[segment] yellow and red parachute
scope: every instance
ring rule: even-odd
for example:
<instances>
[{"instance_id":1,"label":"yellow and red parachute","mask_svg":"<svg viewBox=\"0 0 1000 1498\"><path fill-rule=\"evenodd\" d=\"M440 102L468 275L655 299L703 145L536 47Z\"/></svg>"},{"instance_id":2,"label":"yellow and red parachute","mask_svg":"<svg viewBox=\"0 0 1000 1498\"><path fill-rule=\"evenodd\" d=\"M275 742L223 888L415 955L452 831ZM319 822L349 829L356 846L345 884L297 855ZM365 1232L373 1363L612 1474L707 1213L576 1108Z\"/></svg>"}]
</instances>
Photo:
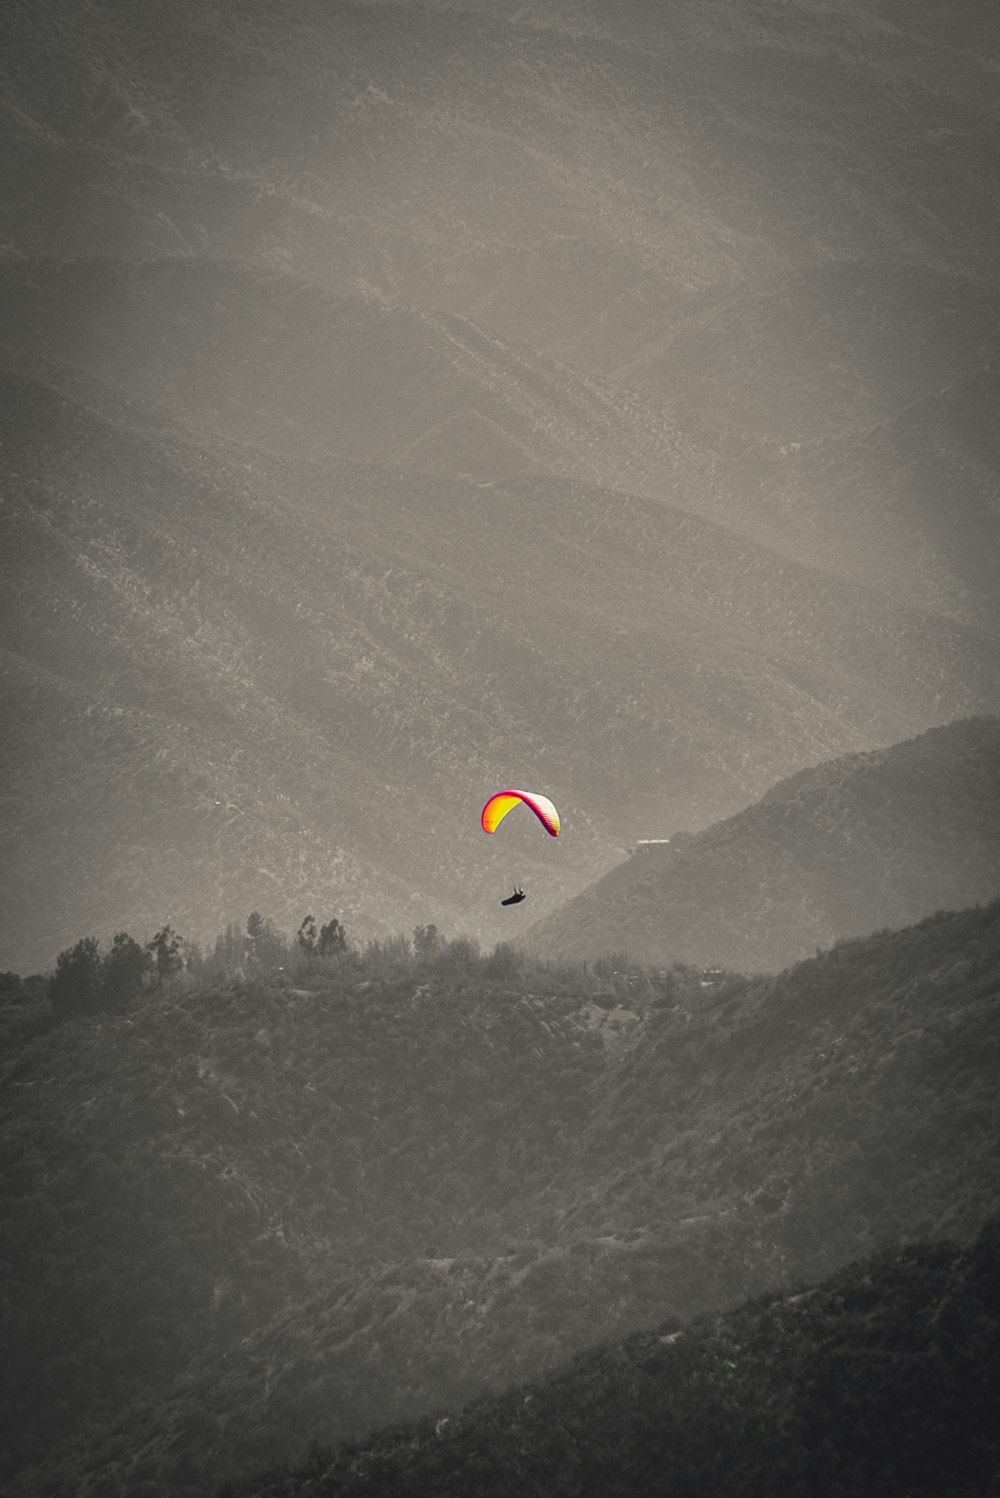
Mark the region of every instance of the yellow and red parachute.
<instances>
[{"instance_id":1,"label":"yellow and red parachute","mask_svg":"<svg viewBox=\"0 0 1000 1498\"><path fill-rule=\"evenodd\" d=\"M559 815L552 801L543 795L532 792L515 789L506 789L491 796L483 808L481 818L483 830L488 833L493 833L504 818L514 807L521 803L529 807L552 837L559 837L560 827Z\"/></svg>"}]
</instances>

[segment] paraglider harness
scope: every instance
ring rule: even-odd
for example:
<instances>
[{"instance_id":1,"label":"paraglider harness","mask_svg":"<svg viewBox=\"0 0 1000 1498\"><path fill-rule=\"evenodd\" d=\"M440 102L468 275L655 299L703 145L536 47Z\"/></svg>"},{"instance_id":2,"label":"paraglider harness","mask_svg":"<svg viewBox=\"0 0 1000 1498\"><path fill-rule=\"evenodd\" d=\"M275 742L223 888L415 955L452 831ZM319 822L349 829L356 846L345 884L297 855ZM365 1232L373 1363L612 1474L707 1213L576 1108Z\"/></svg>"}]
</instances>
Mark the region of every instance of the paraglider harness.
<instances>
[{"instance_id":1,"label":"paraglider harness","mask_svg":"<svg viewBox=\"0 0 1000 1498\"><path fill-rule=\"evenodd\" d=\"M515 885L513 894L499 902L504 906L513 905L522 901L526 898L524 891Z\"/></svg>"}]
</instances>

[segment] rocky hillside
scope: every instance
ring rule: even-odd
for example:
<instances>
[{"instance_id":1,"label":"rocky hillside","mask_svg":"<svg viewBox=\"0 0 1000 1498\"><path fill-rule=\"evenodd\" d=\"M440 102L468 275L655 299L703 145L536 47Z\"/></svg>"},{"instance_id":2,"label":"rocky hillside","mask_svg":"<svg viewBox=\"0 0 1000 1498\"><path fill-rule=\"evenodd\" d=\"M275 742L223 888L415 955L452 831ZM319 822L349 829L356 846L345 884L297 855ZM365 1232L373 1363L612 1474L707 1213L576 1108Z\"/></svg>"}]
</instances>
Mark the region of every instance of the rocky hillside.
<instances>
[{"instance_id":1,"label":"rocky hillside","mask_svg":"<svg viewBox=\"0 0 1000 1498\"><path fill-rule=\"evenodd\" d=\"M335 1451L314 1446L307 1464L293 1473L270 1473L225 1486L225 1498L324 1498L367 1498L405 1492L437 1498L474 1492L482 1498L542 1498L569 1491L586 1498L624 1492L637 1498L683 1498L696 1491L743 1497L847 1493L859 1498L973 1498L994 1491L1000 1453L993 1416L1000 1393L999 1222L995 1217L968 1250L947 1242L922 1242L854 1263L826 1281L785 1297L769 1295L724 1316L701 1318L680 1330L664 1325L580 1356L551 1377L454 1411L386 1429Z\"/></svg>"},{"instance_id":2,"label":"rocky hillside","mask_svg":"<svg viewBox=\"0 0 1000 1498\"><path fill-rule=\"evenodd\" d=\"M313 1436L328 1442L550 1369L597 1339L735 1304L743 1297L830 1272L888 1236L972 1235L996 1206L995 1097L1000 903L839 946L774 978L705 984L698 971L559 971L500 952L481 962L460 942L419 964L400 953L341 960L302 991L232 986L206 991L152 990L132 1012L46 1026L42 1010L2 1075L8 1359L2 1415L19 1440L3 1480L17 1493L118 1494L145 1480L158 1492L195 1497L214 1481L302 1451Z\"/></svg>"},{"instance_id":3,"label":"rocky hillside","mask_svg":"<svg viewBox=\"0 0 1000 1498\"><path fill-rule=\"evenodd\" d=\"M556 913L532 927L525 940L532 950L581 961L616 947L643 962L686 961L750 971L772 971L840 938L909 923L935 911L988 900L1000 893L1000 719L986 718L959 722L880 751L845 756L781 781L751 807L693 836L684 832L664 844L642 849Z\"/></svg>"}]
</instances>

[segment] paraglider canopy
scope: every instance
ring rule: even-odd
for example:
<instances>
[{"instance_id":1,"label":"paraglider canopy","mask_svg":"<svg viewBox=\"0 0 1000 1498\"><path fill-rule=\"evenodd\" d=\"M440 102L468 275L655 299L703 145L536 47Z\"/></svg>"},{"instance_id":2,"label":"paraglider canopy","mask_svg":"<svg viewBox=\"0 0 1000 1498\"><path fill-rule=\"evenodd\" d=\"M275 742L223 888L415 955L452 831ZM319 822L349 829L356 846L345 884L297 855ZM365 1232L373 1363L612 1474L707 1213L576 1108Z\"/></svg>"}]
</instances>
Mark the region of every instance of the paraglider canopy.
<instances>
[{"instance_id":1,"label":"paraglider canopy","mask_svg":"<svg viewBox=\"0 0 1000 1498\"><path fill-rule=\"evenodd\" d=\"M552 837L559 837L560 827L559 815L553 803L544 795L516 789L509 789L498 792L489 798L483 809L481 818L483 830L492 834L504 818L514 807L521 803L529 807Z\"/></svg>"}]
</instances>

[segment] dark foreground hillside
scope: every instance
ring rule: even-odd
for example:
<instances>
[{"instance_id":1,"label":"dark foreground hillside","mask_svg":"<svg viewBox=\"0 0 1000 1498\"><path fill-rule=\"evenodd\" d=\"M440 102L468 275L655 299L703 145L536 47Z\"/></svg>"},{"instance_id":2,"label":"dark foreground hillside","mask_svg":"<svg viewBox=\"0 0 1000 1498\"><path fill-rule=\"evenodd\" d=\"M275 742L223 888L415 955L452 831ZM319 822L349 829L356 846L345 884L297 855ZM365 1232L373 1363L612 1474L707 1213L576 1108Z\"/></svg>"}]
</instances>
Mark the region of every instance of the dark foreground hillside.
<instances>
[{"instance_id":1,"label":"dark foreground hillside","mask_svg":"<svg viewBox=\"0 0 1000 1498\"><path fill-rule=\"evenodd\" d=\"M385 1431L335 1453L314 1449L308 1465L292 1475L262 1478L226 1488L229 1498L472 1498L798 1498L985 1498L1000 1491L1000 1219L994 1218L970 1248L926 1241L851 1264L829 1280L787 1297L764 1297L722 1317L703 1317L681 1330L644 1332L580 1356L552 1377L446 1415Z\"/></svg>"},{"instance_id":2,"label":"dark foreground hillside","mask_svg":"<svg viewBox=\"0 0 1000 1498\"><path fill-rule=\"evenodd\" d=\"M642 971L611 959L588 971L534 965L503 949L482 960L461 940L423 961L401 949L333 959L300 990L240 982L150 990L128 1014L96 1014L21 1037L0 1079L6 1360L0 1424L9 1432L5 1488L22 1495L201 1495L216 1481L301 1455L313 1437L332 1443L539 1375L596 1342L828 1274L888 1238L945 1235L967 1242L997 1208L996 1076L1000 1073L1000 902L838 946L774 978L708 980L695 970Z\"/></svg>"}]
</instances>

